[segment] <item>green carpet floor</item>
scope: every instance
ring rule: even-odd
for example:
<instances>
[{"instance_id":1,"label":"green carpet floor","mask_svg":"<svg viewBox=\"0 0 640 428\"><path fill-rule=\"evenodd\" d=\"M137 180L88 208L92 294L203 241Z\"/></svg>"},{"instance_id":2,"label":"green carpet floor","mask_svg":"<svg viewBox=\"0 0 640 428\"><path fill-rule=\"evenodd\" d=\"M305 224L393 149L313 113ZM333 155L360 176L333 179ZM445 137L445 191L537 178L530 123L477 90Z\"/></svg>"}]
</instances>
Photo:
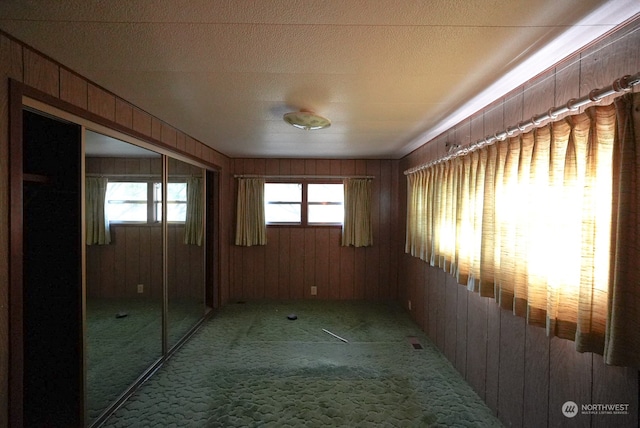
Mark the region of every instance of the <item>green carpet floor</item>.
<instances>
[{"instance_id":1,"label":"green carpet floor","mask_svg":"<svg viewBox=\"0 0 640 428\"><path fill-rule=\"evenodd\" d=\"M162 356L162 304L161 300L143 299L87 299L87 328L86 332L87 378L86 388L88 421L92 422L132 384L150 366ZM175 344L203 317L204 305L191 299L174 300L169 304L168 337L170 346ZM115 316L120 313L127 314L122 319Z\"/></svg>"},{"instance_id":2,"label":"green carpet floor","mask_svg":"<svg viewBox=\"0 0 640 428\"><path fill-rule=\"evenodd\" d=\"M500 423L453 367L411 320L401 307L393 304L350 302L294 301L290 302L250 302L225 306L211 319L150 379L119 409L102 426L110 427L500 427ZM324 328L346 339L348 344L326 333ZM294 321L288 320L287 315L294 313L299 318ZM418 342L423 349L415 349L411 342Z\"/></svg>"}]
</instances>

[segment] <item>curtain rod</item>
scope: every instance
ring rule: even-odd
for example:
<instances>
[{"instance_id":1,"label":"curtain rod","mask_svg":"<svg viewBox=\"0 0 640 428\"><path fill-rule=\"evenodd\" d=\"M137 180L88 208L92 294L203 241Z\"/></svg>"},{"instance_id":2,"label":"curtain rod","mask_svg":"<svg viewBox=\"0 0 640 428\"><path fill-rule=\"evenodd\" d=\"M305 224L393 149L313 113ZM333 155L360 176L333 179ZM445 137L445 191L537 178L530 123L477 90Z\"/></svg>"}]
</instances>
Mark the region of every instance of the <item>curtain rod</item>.
<instances>
[{"instance_id":1,"label":"curtain rod","mask_svg":"<svg viewBox=\"0 0 640 428\"><path fill-rule=\"evenodd\" d=\"M571 99L561 106L551 108L545 112L534 115L530 119L508 127L501 132L497 132L473 143L464 148L460 148L456 145L450 146L450 153L442 157L421 165L406 170L403 174L408 175L456 157L470 153L476 150L525 131L529 127L538 127L545 121L549 119L555 119L560 115L570 111L575 111L584 106L597 103L606 97L617 93L629 91L632 87L640 83L640 72L633 75L626 75L615 80L609 86L599 89L593 89L586 96Z\"/></svg>"},{"instance_id":2,"label":"curtain rod","mask_svg":"<svg viewBox=\"0 0 640 428\"><path fill-rule=\"evenodd\" d=\"M149 173L150 174L133 173L129 174L123 173L88 173L84 174L87 176L98 177L159 177L163 174L159 173L155 174Z\"/></svg>"},{"instance_id":3,"label":"curtain rod","mask_svg":"<svg viewBox=\"0 0 640 428\"><path fill-rule=\"evenodd\" d=\"M265 175L243 174L235 175L234 174L234 178L254 178L277 179L342 179L346 178L361 179L374 179L376 176L360 176L330 175Z\"/></svg>"},{"instance_id":4,"label":"curtain rod","mask_svg":"<svg viewBox=\"0 0 640 428\"><path fill-rule=\"evenodd\" d=\"M109 173L86 173L85 176L88 177L102 177L125 178L146 178L161 179L162 175L161 173L157 174L144 174L136 173L132 174L118 173L113 174ZM201 176L195 176L191 174L169 174L168 178L170 179L175 177L179 178L192 177L196 177L201 178Z\"/></svg>"}]
</instances>

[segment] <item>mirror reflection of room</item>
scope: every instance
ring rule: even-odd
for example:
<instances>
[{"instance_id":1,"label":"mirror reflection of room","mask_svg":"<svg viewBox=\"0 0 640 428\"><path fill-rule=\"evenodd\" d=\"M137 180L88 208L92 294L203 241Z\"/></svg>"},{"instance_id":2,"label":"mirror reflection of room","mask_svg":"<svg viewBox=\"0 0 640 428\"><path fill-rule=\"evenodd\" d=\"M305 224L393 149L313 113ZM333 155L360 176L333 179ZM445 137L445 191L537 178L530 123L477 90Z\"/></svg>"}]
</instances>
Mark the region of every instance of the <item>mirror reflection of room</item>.
<instances>
[{"instance_id":1,"label":"mirror reflection of room","mask_svg":"<svg viewBox=\"0 0 640 428\"><path fill-rule=\"evenodd\" d=\"M156 153L88 130L85 137L86 259L86 365L87 417L89 422L94 420L151 365L162 356L162 318L163 296L162 258L162 231L161 220L158 216L160 202L156 196L162 185L162 156Z\"/></svg>"},{"instance_id":2,"label":"mirror reflection of room","mask_svg":"<svg viewBox=\"0 0 640 428\"><path fill-rule=\"evenodd\" d=\"M205 256L204 233L204 190L203 169L169 157L168 162L167 197L167 290L168 298L167 321L168 350L176 345L182 337L192 329L205 313L205 295L204 260Z\"/></svg>"},{"instance_id":3,"label":"mirror reflection of room","mask_svg":"<svg viewBox=\"0 0 640 428\"><path fill-rule=\"evenodd\" d=\"M85 144L86 300L86 341L87 417L89 424L97 420L105 410L166 352L177 345L197 324L205 313L205 236L204 169L172 158L167 158L166 195L163 189L163 155L92 131L86 131ZM166 332L163 332L163 309L166 303ZM162 236L166 229L166 246Z\"/></svg>"}]
</instances>

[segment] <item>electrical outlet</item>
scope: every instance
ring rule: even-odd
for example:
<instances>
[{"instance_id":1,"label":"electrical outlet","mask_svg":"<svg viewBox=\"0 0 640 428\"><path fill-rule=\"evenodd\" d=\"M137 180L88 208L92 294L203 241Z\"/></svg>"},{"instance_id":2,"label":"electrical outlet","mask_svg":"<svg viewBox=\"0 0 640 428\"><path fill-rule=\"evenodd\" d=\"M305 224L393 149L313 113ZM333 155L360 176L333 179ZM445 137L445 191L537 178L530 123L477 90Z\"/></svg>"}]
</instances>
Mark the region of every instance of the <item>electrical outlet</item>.
<instances>
[{"instance_id":1,"label":"electrical outlet","mask_svg":"<svg viewBox=\"0 0 640 428\"><path fill-rule=\"evenodd\" d=\"M411 310L412 310L412 307L411 300L408 300L408 309Z\"/></svg>"},{"instance_id":2,"label":"electrical outlet","mask_svg":"<svg viewBox=\"0 0 640 428\"><path fill-rule=\"evenodd\" d=\"M137 293L143 293L144 291L144 285L142 284L138 284L137 287Z\"/></svg>"},{"instance_id":3,"label":"electrical outlet","mask_svg":"<svg viewBox=\"0 0 640 428\"><path fill-rule=\"evenodd\" d=\"M313 296L316 296L317 294L317 286L311 286L310 294Z\"/></svg>"}]
</instances>

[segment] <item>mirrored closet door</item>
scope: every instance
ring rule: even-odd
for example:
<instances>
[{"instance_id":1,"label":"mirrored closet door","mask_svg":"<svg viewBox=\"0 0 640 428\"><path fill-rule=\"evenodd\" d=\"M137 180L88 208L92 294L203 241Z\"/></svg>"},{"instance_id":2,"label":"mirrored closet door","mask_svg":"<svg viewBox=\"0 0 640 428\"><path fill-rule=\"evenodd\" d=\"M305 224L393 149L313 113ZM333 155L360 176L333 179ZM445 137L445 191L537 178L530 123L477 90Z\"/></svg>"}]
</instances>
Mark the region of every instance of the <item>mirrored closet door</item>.
<instances>
[{"instance_id":1,"label":"mirrored closet door","mask_svg":"<svg viewBox=\"0 0 640 428\"><path fill-rule=\"evenodd\" d=\"M204 231L205 206L204 201L204 182L203 169L172 158L168 158L167 203L167 296L168 300L167 317L167 326L168 348L174 347L196 324L205 315L205 281L204 260L205 256Z\"/></svg>"},{"instance_id":2,"label":"mirrored closet door","mask_svg":"<svg viewBox=\"0 0 640 428\"><path fill-rule=\"evenodd\" d=\"M85 347L87 416L89 421L94 420L130 386L149 367L162 356L162 319L163 297L162 258L162 222L158 217L156 196L162 185L162 155L88 130L85 137L86 306L86 328Z\"/></svg>"},{"instance_id":3,"label":"mirrored closet door","mask_svg":"<svg viewBox=\"0 0 640 428\"><path fill-rule=\"evenodd\" d=\"M187 337L203 318L205 313L205 174L203 168L91 130L85 130L86 309L85 315L86 425L98 424L131 387Z\"/></svg>"}]
</instances>

